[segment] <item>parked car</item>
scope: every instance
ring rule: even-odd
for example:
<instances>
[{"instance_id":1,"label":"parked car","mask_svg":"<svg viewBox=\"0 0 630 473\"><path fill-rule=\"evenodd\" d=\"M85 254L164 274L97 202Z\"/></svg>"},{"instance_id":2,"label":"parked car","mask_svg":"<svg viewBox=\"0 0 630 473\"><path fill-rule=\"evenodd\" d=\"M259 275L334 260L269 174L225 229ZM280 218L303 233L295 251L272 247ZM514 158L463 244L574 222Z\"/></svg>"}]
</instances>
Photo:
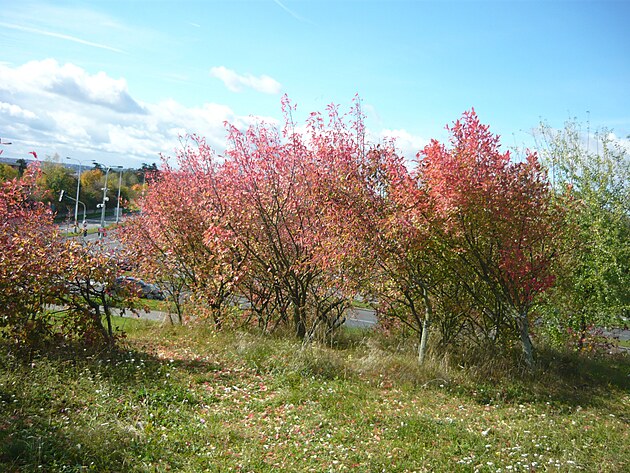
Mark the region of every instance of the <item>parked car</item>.
<instances>
[{"instance_id":1,"label":"parked car","mask_svg":"<svg viewBox=\"0 0 630 473\"><path fill-rule=\"evenodd\" d=\"M114 250L110 249L110 250L103 251L104 255L113 260L120 269L124 271L130 271L134 270L138 265L130 259L128 255L124 252L119 250Z\"/></svg>"},{"instance_id":2,"label":"parked car","mask_svg":"<svg viewBox=\"0 0 630 473\"><path fill-rule=\"evenodd\" d=\"M165 295L159 286L145 281L141 279L129 276L119 277L115 281L121 285L127 285L139 292L140 297L148 299L159 300L165 300Z\"/></svg>"}]
</instances>

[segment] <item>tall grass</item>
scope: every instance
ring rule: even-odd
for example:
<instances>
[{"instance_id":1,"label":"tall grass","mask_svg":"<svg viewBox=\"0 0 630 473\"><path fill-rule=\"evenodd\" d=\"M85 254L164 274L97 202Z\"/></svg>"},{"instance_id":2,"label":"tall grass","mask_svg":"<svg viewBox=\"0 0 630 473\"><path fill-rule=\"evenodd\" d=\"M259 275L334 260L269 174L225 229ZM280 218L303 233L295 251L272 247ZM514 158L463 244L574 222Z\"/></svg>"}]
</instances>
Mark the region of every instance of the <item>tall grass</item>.
<instances>
[{"instance_id":1,"label":"tall grass","mask_svg":"<svg viewBox=\"0 0 630 473\"><path fill-rule=\"evenodd\" d=\"M503 366L489 358L486 364L466 364L461 355L430 359L426 366L418 367L413 349L356 331L346 333L329 345L304 345L289 338L248 332L216 333L203 326L169 326L129 319L117 319L128 335L118 349L92 353L67 347L34 355L27 361L2 346L0 353L0 471L131 471L318 471L627 471L628 417L630 402L630 364L627 358L583 358L572 354L542 351L536 371L523 375L514 364Z\"/></svg>"}]
</instances>

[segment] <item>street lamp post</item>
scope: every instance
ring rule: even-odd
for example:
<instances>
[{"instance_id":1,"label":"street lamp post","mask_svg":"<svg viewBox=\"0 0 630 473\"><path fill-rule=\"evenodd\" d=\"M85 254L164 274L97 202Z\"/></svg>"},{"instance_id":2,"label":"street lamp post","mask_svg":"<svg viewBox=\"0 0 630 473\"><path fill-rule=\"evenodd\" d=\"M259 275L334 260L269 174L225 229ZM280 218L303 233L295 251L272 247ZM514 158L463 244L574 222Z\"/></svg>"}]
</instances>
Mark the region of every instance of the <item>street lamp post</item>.
<instances>
[{"instance_id":1,"label":"street lamp post","mask_svg":"<svg viewBox=\"0 0 630 473\"><path fill-rule=\"evenodd\" d=\"M77 161L79 164L79 171L78 175L76 195L75 202L75 213L74 217L75 225L75 229L78 228L78 208L79 202L80 186L80 182L82 170L82 161L79 160L75 158L67 157L65 158L73 161ZM84 222L85 220L85 210L84 212Z\"/></svg>"},{"instance_id":2,"label":"street lamp post","mask_svg":"<svg viewBox=\"0 0 630 473\"><path fill-rule=\"evenodd\" d=\"M122 166L108 166L106 170L105 177L105 183L103 189L103 196L102 203L98 205L101 207L101 212L100 233L101 239L104 235L105 223L105 219L106 203L109 199L107 196L107 184L109 171L113 168L117 168L122 169ZM121 177L119 181L119 187L118 194L120 197L120 189ZM118 211L118 205L117 207L117 213ZM96 162L93 163L97 164Z\"/></svg>"},{"instance_id":3,"label":"street lamp post","mask_svg":"<svg viewBox=\"0 0 630 473\"><path fill-rule=\"evenodd\" d=\"M108 175L111 167L107 167L105 176L104 187L102 188L103 192L103 197L102 202L103 203L99 204L101 208L101 214L100 229L99 232L102 239L104 231L105 223L105 218L106 202L109 200L107 196L107 185Z\"/></svg>"},{"instance_id":4,"label":"street lamp post","mask_svg":"<svg viewBox=\"0 0 630 473\"><path fill-rule=\"evenodd\" d=\"M122 176L123 166L116 166L119 170L119 175L118 192L117 197L116 214L116 218L115 222L119 224L120 208L120 198L121 188Z\"/></svg>"},{"instance_id":5,"label":"street lamp post","mask_svg":"<svg viewBox=\"0 0 630 473\"><path fill-rule=\"evenodd\" d=\"M61 202L63 198L64 197L65 197L73 201L75 201L75 199L74 198L69 196L70 195L65 195L65 191L63 189L59 198L59 202ZM84 202L79 201L77 202L83 206L83 222L85 225L86 219L86 206Z\"/></svg>"},{"instance_id":6,"label":"street lamp post","mask_svg":"<svg viewBox=\"0 0 630 473\"><path fill-rule=\"evenodd\" d=\"M79 202L83 207L83 224L86 225L86 206L84 202Z\"/></svg>"}]
</instances>

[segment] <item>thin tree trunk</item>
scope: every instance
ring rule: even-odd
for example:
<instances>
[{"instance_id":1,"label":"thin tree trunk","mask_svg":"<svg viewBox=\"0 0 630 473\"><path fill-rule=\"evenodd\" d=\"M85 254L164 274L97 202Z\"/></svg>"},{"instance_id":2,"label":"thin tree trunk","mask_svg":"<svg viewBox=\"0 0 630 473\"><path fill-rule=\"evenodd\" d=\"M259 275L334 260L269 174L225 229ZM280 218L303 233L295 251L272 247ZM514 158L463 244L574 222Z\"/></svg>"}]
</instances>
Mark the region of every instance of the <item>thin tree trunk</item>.
<instances>
[{"instance_id":1,"label":"thin tree trunk","mask_svg":"<svg viewBox=\"0 0 630 473\"><path fill-rule=\"evenodd\" d=\"M296 335L300 340L304 339L306 335L306 328L305 319L303 311L303 308L296 305L294 308L294 317L293 315L295 325Z\"/></svg>"},{"instance_id":2,"label":"thin tree trunk","mask_svg":"<svg viewBox=\"0 0 630 473\"><path fill-rule=\"evenodd\" d=\"M584 348L584 344L586 339L586 333L587 331L585 318L583 314L582 313L580 320L580 337L578 341L578 351L582 352Z\"/></svg>"},{"instance_id":3,"label":"thin tree trunk","mask_svg":"<svg viewBox=\"0 0 630 473\"><path fill-rule=\"evenodd\" d=\"M523 353L526 364L530 367L532 367L534 362L534 354L533 345L529 333L529 325L528 316L527 312L519 315L518 324Z\"/></svg>"},{"instance_id":4,"label":"thin tree trunk","mask_svg":"<svg viewBox=\"0 0 630 473\"><path fill-rule=\"evenodd\" d=\"M421 366L424 363L426 355L427 345L430 327L432 320L432 306L427 292L425 289L423 296L425 307L425 317L422 324L422 331L419 345L418 350L418 361Z\"/></svg>"},{"instance_id":5,"label":"thin tree trunk","mask_svg":"<svg viewBox=\"0 0 630 473\"><path fill-rule=\"evenodd\" d=\"M218 332L222 330L222 320L221 307L221 303L217 303L219 304L215 304L211 305L212 315L214 322L215 328Z\"/></svg>"},{"instance_id":6,"label":"thin tree trunk","mask_svg":"<svg viewBox=\"0 0 630 473\"><path fill-rule=\"evenodd\" d=\"M107 331L109 342L112 343L113 341L113 330L111 317L111 313L106 301L105 302L105 297L103 297L104 307L104 311L107 324Z\"/></svg>"}]
</instances>

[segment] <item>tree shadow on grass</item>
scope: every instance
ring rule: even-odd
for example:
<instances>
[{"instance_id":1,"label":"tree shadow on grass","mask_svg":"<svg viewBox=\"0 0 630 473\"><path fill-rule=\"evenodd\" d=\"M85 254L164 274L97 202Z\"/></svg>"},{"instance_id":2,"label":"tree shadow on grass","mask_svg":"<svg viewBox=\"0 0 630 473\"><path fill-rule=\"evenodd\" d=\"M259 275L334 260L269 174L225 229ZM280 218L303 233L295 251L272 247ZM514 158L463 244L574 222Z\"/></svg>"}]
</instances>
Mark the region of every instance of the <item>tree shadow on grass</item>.
<instances>
[{"instance_id":1,"label":"tree shadow on grass","mask_svg":"<svg viewBox=\"0 0 630 473\"><path fill-rule=\"evenodd\" d=\"M150 463L160 459L160 451L164 449L147 429L148 422L155 424L151 429L190 425L198 406L216 401L184 383L172 381L177 372L197 376L220 371L222 367L218 363L196 360L169 361L142 350L123 345L102 349L86 349L70 346L49 347L45 352L17 353L6 345L0 345L0 471L58 471L62 470L127 471L141 458Z\"/></svg>"},{"instance_id":2,"label":"tree shadow on grass","mask_svg":"<svg viewBox=\"0 0 630 473\"><path fill-rule=\"evenodd\" d=\"M623 392L630 392L630 357L624 354L608 355L604 354L589 356L572 353L564 354L544 353L541 362L540 373L533 386L542 393L546 394L556 401L572 406L589 406L600 407L607 404L610 399L612 391Z\"/></svg>"},{"instance_id":3,"label":"tree shadow on grass","mask_svg":"<svg viewBox=\"0 0 630 473\"><path fill-rule=\"evenodd\" d=\"M471 395L471 385L466 386L463 390L479 404L500 403L551 403L560 408L574 409L579 406L609 409L611 413L627 420L628 415L621 406L611 401L614 393L630 392L630 356L622 354L610 355L599 354L587 356L574 353L564 353L548 350L540 350L537 365L531 372L521 370L517 374L509 372L486 377L478 376L471 382L474 387Z\"/></svg>"}]
</instances>

